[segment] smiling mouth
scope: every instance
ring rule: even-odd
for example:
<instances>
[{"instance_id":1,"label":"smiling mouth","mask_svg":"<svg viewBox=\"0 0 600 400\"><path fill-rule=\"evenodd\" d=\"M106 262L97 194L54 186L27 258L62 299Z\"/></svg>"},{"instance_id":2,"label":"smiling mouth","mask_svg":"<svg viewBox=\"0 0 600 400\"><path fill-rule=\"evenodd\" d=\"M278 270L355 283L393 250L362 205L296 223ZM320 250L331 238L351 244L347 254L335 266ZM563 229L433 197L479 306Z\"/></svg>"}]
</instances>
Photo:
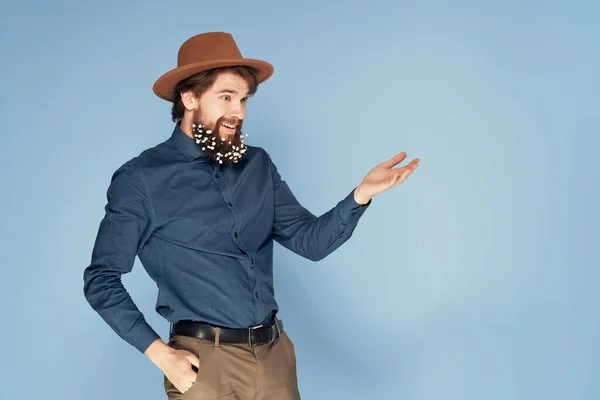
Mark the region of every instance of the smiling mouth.
<instances>
[{"instance_id":1,"label":"smiling mouth","mask_svg":"<svg viewBox=\"0 0 600 400\"><path fill-rule=\"evenodd\" d=\"M236 127L236 125L226 124L227 123L222 123L221 125L227 128L231 129L235 129Z\"/></svg>"}]
</instances>

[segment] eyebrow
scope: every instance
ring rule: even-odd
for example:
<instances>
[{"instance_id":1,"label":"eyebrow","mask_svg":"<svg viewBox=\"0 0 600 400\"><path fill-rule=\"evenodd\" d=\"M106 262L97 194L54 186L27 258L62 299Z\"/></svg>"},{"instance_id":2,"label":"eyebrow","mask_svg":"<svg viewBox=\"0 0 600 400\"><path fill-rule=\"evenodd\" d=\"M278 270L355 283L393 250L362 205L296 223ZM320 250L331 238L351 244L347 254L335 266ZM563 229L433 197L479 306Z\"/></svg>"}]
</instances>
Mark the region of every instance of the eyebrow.
<instances>
[{"instance_id":1,"label":"eyebrow","mask_svg":"<svg viewBox=\"0 0 600 400\"><path fill-rule=\"evenodd\" d=\"M219 94L227 93L230 94L237 95L238 93L237 91L230 89L223 89L216 93Z\"/></svg>"}]
</instances>

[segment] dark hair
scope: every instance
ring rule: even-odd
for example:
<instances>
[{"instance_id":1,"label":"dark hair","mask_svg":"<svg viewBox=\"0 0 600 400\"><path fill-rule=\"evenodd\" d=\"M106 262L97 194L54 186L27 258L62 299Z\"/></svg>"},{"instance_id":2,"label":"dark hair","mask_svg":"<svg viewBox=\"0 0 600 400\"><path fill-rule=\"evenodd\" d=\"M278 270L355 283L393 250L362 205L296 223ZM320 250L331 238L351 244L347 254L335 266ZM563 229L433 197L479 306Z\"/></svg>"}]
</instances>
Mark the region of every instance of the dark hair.
<instances>
[{"instance_id":1,"label":"dark hair","mask_svg":"<svg viewBox=\"0 0 600 400\"><path fill-rule=\"evenodd\" d=\"M181 93L191 90L197 97L201 96L204 91L211 87L219 74L227 71L232 72L245 79L249 87L249 96L255 95L258 87L258 81L256 77L256 72L252 68L243 66L235 66L231 67L224 67L212 69L200 72L179 82L174 89L174 99L171 113L173 122L183 119L185 108L181 99Z\"/></svg>"}]
</instances>

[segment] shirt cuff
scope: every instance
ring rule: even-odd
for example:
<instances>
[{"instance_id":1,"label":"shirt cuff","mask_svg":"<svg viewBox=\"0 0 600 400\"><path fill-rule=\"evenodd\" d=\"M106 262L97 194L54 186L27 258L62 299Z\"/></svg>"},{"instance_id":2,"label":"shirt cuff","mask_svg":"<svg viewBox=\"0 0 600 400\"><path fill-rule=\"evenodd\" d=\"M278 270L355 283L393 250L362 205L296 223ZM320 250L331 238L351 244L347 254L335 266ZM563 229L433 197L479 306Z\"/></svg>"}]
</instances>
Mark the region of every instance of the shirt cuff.
<instances>
[{"instance_id":1,"label":"shirt cuff","mask_svg":"<svg viewBox=\"0 0 600 400\"><path fill-rule=\"evenodd\" d=\"M356 219L361 217L366 210L370 206L372 199L369 200L369 202L363 205L357 203L354 197L354 191L357 189L355 188L337 205L341 215L346 219Z\"/></svg>"},{"instance_id":2,"label":"shirt cuff","mask_svg":"<svg viewBox=\"0 0 600 400\"><path fill-rule=\"evenodd\" d=\"M132 345L142 353L144 353L147 349L155 340L161 338L152 327L143 319L136 324L129 335L129 343Z\"/></svg>"}]
</instances>

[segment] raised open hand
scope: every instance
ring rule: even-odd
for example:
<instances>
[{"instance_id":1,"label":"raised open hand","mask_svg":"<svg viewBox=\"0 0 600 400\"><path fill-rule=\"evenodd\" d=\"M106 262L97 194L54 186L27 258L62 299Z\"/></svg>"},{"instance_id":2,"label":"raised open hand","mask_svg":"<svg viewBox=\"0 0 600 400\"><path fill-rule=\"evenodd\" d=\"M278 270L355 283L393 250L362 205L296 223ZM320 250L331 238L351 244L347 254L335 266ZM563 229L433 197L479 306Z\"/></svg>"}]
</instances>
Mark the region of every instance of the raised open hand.
<instances>
[{"instance_id":1,"label":"raised open hand","mask_svg":"<svg viewBox=\"0 0 600 400\"><path fill-rule=\"evenodd\" d=\"M418 166L420 160L416 158L406 165L398 168L393 168L405 159L407 155L406 152L401 152L390 159L378 165L369 171L361 183L356 189L354 193L354 197L358 204L366 204L376 195L390 189L406 180Z\"/></svg>"}]
</instances>

